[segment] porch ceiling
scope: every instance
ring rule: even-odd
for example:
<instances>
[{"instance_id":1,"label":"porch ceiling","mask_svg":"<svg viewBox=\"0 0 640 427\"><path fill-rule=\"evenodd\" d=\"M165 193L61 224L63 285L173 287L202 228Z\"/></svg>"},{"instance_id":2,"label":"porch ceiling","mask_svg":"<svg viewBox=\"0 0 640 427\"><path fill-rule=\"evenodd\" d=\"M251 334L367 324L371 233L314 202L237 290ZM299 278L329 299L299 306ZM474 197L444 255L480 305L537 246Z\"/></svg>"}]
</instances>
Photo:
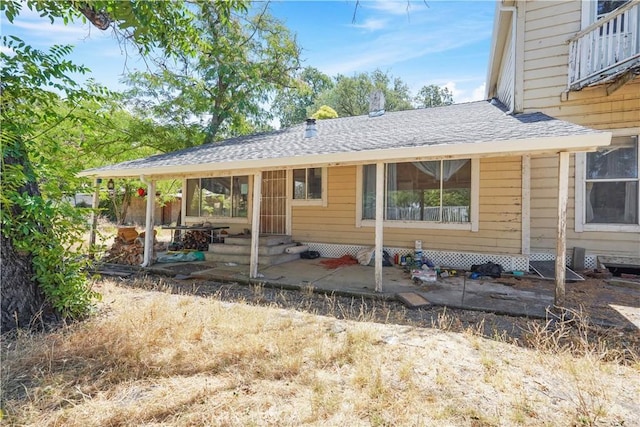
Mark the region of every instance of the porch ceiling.
<instances>
[{"instance_id":1,"label":"porch ceiling","mask_svg":"<svg viewBox=\"0 0 640 427\"><path fill-rule=\"evenodd\" d=\"M218 171L290 168L303 166L357 164L381 161L399 161L435 158L477 157L548 153L564 151L593 151L596 147L610 144L611 134L562 121L540 113L505 115L506 108L497 101L479 101L440 107L387 113L379 117L358 116L318 121L318 136L304 139L304 124L272 132L229 139L220 142L83 171L79 175L99 177L176 176Z\"/></svg>"}]
</instances>

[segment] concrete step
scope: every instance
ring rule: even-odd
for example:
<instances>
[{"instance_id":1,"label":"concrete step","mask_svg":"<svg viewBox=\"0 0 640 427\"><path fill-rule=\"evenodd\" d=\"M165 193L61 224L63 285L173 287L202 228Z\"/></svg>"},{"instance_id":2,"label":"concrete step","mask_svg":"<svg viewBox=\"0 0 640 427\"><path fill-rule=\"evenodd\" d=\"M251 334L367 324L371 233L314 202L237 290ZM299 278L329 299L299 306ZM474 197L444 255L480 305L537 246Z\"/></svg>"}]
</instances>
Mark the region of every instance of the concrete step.
<instances>
[{"instance_id":1,"label":"concrete step","mask_svg":"<svg viewBox=\"0 0 640 427\"><path fill-rule=\"evenodd\" d=\"M292 243L292 237L288 235L260 235L259 240L259 246L275 246L284 244L288 244ZM251 246L251 235L243 235L241 236L229 236L225 237L225 244L236 245Z\"/></svg>"},{"instance_id":2,"label":"concrete step","mask_svg":"<svg viewBox=\"0 0 640 427\"><path fill-rule=\"evenodd\" d=\"M243 265L250 265L250 255L235 254L237 255L229 254L217 254L214 252L204 252L205 260L221 263L234 262L232 263ZM281 254L258 256L258 264L262 266L266 266L279 264L295 260L300 258L300 254L291 254L283 253Z\"/></svg>"},{"instance_id":3,"label":"concrete step","mask_svg":"<svg viewBox=\"0 0 640 427\"><path fill-rule=\"evenodd\" d=\"M225 241L225 243L217 243L209 244L209 252L217 254L240 255L251 255L251 245L244 245L230 244ZM269 246L259 246L258 253L261 256L277 255L285 252L286 248L298 246L294 243L290 243L288 244L284 244Z\"/></svg>"}]
</instances>

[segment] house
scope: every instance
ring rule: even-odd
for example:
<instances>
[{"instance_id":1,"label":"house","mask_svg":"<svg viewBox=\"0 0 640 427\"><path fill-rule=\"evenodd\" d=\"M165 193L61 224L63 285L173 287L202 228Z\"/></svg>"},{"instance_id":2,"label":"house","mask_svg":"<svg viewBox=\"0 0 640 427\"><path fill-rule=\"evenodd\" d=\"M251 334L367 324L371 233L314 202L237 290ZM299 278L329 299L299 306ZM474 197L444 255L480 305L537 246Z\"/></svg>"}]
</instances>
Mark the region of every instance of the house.
<instances>
[{"instance_id":1,"label":"house","mask_svg":"<svg viewBox=\"0 0 640 427\"><path fill-rule=\"evenodd\" d=\"M574 152L568 155L569 183L566 236L566 248L584 248L586 252L586 267L596 267L597 257L616 257L621 262L635 265L640 264L640 153L640 1L504 1L497 2L490 61L487 79L487 97L496 97L516 116L521 113L542 112L555 118L596 129L612 132L612 144L592 153ZM534 259L544 258L556 252L556 218L558 170L558 155L533 155L523 156L523 253Z\"/></svg>"},{"instance_id":2,"label":"house","mask_svg":"<svg viewBox=\"0 0 640 427\"><path fill-rule=\"evenodd\" d=\"M412 251L416 240L421 240L428 257L438 264L466 267L491 260L513 270L528 270L529 254L528 159L532 157L563 159L568 153L590 151L610 144L611 134L553 118L541 113L510 114L507 107L498 101L490 100L424 109L315 121L268 133L239 137L216 143L84 171L81 175L96 178L138 178L147 183L149 196L155 194L155 180L170 178L183 180L182 224L208 222L229 226L231 234L251 228L251 250L250 277L257 277L259 234L287 235L328 257L338 257L365 247L376 247L374 276L377 290L382 290L382 248L392 253ZM567 194L568 171L561 168L562 174L549 184L558 194ZM566 210L561 203L559 210L557 246L564 244L562 235ZM151 236L153 197L147 197L147 236ZM151 253L147 251L143 266L151 263Z\"/></svg>"}]
</instances>

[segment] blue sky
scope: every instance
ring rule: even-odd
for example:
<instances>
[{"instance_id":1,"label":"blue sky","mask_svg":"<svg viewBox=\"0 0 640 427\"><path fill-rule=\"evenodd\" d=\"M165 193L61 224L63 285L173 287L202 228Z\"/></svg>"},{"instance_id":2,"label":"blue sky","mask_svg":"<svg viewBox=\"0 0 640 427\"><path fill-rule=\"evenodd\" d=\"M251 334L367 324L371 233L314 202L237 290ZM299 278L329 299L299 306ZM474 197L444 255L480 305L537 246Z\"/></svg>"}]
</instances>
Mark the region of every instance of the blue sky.
<instances>
[{"instance_id":1,"label":"blue sky","mask_svg":"<svg viewBox=\"0 0 640 427\"><path fill-rule=\"evenodd\" d=\"M303 65L316 67L332 77L337 74L352 75L358 72L370 72L378 68L404 80L414 94L422 86L432 84L446 86L453 91L455 103L483 99L495 3L490 0L462 1L426 1L360 0L354 22L352 21L356 5L354 0L318 1L271 1L270 7L273 15L281 19L296 36L302 49ZM146 66L131 53L126 55L112 36L88 25L79 23L65 26L60 22L54 24L27 10L10 25L2 18L2 35L17 35L41 50L53 44L73 44L75 48L71 59L90 68L95 80L113 89L125 89L118 81L126 70L142 69Z\"/></svg>"}]
</instances>

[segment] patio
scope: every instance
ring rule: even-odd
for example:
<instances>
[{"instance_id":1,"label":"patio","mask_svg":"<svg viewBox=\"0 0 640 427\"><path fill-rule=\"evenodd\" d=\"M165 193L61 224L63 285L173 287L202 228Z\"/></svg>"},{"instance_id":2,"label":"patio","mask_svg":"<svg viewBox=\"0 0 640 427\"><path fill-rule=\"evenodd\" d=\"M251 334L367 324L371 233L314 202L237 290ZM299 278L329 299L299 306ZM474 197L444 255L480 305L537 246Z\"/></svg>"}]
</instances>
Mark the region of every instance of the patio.
<instances>
[{"instance_id":1,"label":"patio","mask_svg":"<svg viewBox=\"0 0 640 427\"><path fill-rule=\"evenodd\" d=\"M365 298L379 298L402 301L412 308L431 305L488 312L505 315L544 318L549 317L548 309L553 305L554 281L541 279L537 276L531 275L516 277L506 274L500 278L483 277L476 280L470 278L467 272L459 272L458 276L444 278L438 277L436 282L415 283L408 272L397 266L383 268L383 292L375 292L374 266L351 265L329 268L322 264L323 258L313 260L301 259L277 265L259 268L258 278L250 280L247 265L235 265L205 261L162 264L155 264L149 271L171 276L179 280L196 280L234 282L245 284L263 284L267 286L298 290L312 289L318 292ZM588 316L591 322L606 327L621 327L638 333L640 329L640 284L633 281L607 281L600 279L588 279L583 282L567 283L567 308ZM411 301L419 302L411 307Z\"/></svg>"}]
</instances>

